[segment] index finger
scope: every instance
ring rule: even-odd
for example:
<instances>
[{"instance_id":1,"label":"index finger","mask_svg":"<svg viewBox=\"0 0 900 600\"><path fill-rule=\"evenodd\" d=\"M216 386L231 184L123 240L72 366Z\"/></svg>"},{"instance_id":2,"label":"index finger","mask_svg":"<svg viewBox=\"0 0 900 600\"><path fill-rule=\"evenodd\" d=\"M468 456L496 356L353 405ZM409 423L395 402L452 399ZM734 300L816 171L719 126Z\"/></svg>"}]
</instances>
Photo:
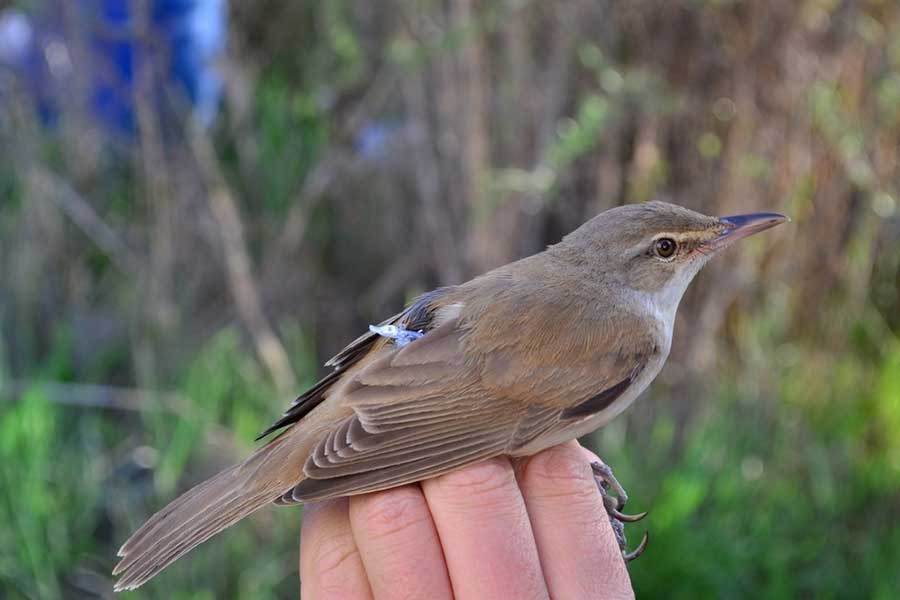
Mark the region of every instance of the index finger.
<instances>
[{"instance_id":1,"label":"index finger","mask_svg":"<svg viewBox=\"0 0 900 600\"><path fill-rule=\"evenodd\" d=\"M422 486L441 542L455 598L462 600L489 598L514 598L528 599L549 598L527 512L509 459L504 457L490 460L423 482Z\"/></svg>"},{"instance_id":2,"label":"index finger","mask_svg":"<svg viewBox=\"0 0 900 600\"><path fill-rule=\"evenodd\" d=\"M633 598L633 593L628 572L591 470L587 452L575 440L543 451L527 460L520 472L520 484L530 518L548 588L554 598Z\"/></svg>"},{"instance_id":3,"label":"index finger","mask_svg":"<svg viewBox=\"0 0 900 600\"><path fill-rule=\"evenodd\" d=\"M300 563L301 597L305 599L371 600L373 596L362 560L351 530L347 498L305 504L304 509L300 547Z\"/></svg>"}]
</instances>

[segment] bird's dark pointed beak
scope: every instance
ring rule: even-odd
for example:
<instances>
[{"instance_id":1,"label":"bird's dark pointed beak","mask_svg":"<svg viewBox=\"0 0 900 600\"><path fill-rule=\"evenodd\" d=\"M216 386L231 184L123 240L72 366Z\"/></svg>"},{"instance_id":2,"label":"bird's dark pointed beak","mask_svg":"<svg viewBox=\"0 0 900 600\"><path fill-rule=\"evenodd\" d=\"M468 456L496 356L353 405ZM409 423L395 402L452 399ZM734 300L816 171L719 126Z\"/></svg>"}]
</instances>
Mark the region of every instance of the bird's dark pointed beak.
<instances>
[{"instance_id":1,"label":"bird's dark pointed beak","mask_svg":"<svg viewBox=\"0 0 900 600\"><path fill-rule=\"evenodd\" d=\"M777 213L756 213L723 217L718 220L725 227L718 236L710 241L708 245L714 249L720 249L740 239L771 228L790 220L787 216Z\"/></svg>"}]
</instances>

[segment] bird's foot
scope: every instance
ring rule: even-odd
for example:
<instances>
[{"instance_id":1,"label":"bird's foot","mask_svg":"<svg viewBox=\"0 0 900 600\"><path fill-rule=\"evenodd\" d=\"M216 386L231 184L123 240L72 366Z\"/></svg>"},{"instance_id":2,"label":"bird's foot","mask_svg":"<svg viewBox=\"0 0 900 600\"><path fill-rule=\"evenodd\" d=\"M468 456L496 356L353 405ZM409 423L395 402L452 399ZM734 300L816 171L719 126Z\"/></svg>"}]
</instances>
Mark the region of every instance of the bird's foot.
<instances>
[{"instance_id":1,"label":"bird's foot","mask_svg":"<svg viewBox=\"0 0 900 600\"><path fill-rule=\"evenodd\" d=\"M646 532L641 541L633 551L628 551L624 527L625 523L637 522L647 516L647 511L633 515L621 512L628 500L627 493L615 477L610 467L602 462L598 461L591 464L594 477L602 496L605 508L624 559L627 563L635 559L642 554L647 545L649 536Z\"/></svg>"}]
</instances>

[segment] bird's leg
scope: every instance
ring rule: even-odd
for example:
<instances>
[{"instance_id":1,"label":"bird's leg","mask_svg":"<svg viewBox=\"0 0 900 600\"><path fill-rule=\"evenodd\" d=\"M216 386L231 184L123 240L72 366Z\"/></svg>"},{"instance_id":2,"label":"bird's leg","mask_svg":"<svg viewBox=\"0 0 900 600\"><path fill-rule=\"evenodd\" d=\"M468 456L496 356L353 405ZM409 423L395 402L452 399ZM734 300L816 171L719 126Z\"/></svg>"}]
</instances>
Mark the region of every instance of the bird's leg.
<instances>
[{"instance_id":1,"label":"bird's leg","mask_svg":"<svg viewBox=\"0 0 900 600\"><path fill-rule=\"evenodd\" d=\"M602 496L604 505L621 551L626 562L633 560L639 556L646 547L649 534L645 533L637 548L631 552L627 551L627 543L623 523L639 521L646 516L646 512L632 515L621 512L628 500L627 494L614 475L610 467L603 462L597 461L591 464L594 477Z\"/></svg>"}]
</instances>

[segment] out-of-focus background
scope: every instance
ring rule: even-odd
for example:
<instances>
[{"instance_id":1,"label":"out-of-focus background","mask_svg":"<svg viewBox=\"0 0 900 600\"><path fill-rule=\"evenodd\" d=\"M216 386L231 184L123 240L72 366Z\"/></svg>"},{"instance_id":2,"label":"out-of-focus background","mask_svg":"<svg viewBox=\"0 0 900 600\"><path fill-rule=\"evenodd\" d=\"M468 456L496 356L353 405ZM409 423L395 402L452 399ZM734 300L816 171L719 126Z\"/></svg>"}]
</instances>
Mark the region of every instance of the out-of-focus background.
<instances>
[{"instance_id":1,"label":"out-of-focus background","mask_svg":"<svg viewBox=\"0 0 900 600\"><path fill-rule=\"evenodd\" d=\"M653 533L649 550L631 569L638 597L894 597L900 584L900 4L893 0L655 0L328 2L189 0L25 0L0 2L0 594L4 598L109 598L116 549L133 528L178 493L254 448L253 438L321 373L320 364L368 325L392 314L415 295L537 251L600 211L617 204L663 198L715 215L776 209L794 221L731 250L708 266L681 304L672 357L655 385L628 414L588 441L614 468L632 495L631 511L650 510L650 517L629 529L635 543L645 527ZM206 544L132 598L295 598L299 509L267 510Z\"/></svg>"}]
</instances>

